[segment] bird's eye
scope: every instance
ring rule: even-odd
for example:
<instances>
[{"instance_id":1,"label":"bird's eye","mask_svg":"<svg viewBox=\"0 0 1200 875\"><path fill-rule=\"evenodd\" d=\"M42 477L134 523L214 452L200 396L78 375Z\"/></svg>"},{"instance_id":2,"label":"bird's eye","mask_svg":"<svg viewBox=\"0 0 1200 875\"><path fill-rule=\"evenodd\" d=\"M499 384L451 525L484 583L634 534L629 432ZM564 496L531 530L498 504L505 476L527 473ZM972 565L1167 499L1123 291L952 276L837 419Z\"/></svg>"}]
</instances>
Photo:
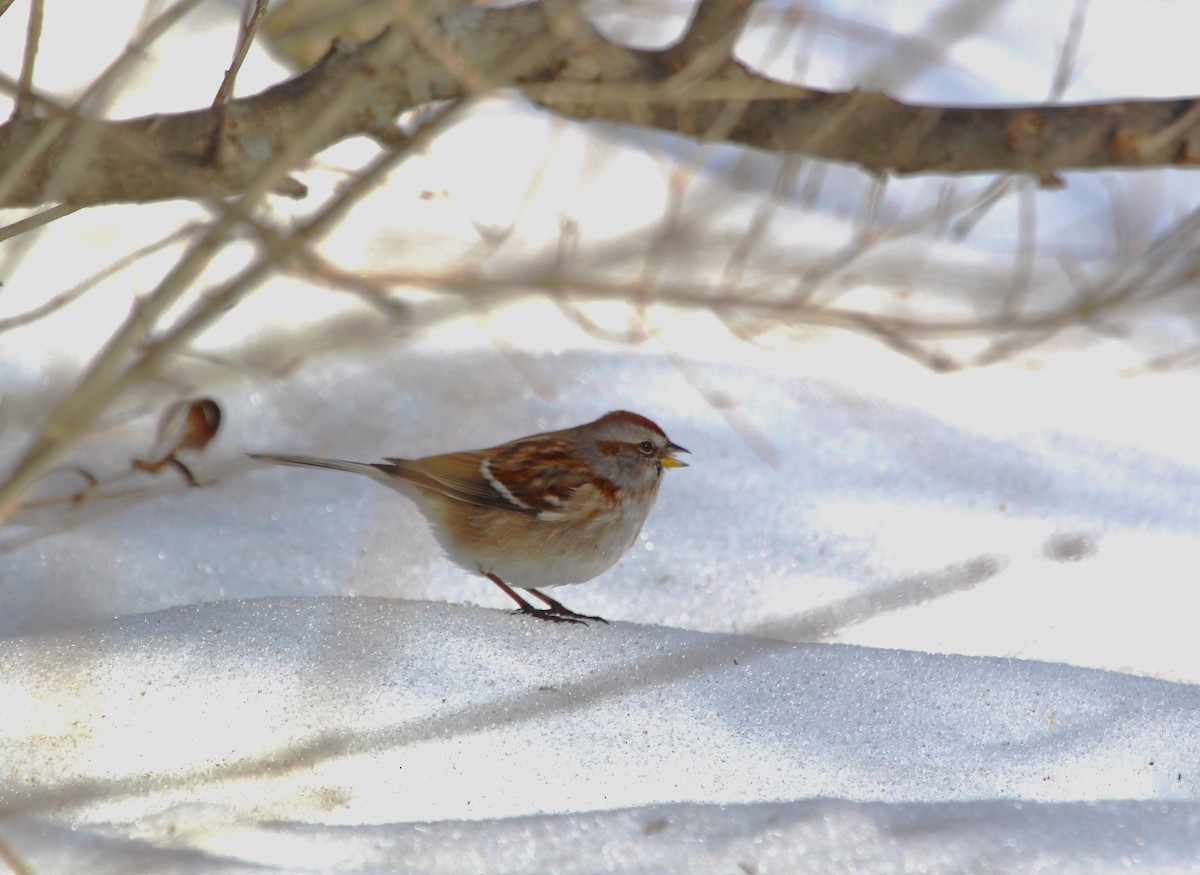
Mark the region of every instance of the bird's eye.
<instances>
[{"instance_id":1,"label":"bird's eye","mask_svg":"<svg viewBox=\"0 0 1200 875\"><path fill-rule=\"evenodd\" d=\"M652 442L647 440L638 444L638 448L644 455L653 455L655 448Z\"/></svg>"}]
</instances>

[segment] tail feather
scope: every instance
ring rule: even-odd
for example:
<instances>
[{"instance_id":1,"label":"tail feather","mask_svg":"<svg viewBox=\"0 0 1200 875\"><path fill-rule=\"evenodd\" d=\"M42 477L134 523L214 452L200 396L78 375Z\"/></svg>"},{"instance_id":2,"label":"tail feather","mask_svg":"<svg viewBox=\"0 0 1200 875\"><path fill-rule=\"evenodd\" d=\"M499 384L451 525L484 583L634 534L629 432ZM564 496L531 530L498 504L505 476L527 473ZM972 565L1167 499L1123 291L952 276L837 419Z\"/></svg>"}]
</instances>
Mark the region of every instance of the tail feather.
<instances>
[{"instance_id":1,"label":"tail feather","mask_svg":"<svg viewBox=\"0 0 1200 875\"><path fill-rule=\"evenodd\" d=\"M288 466L321 468L362 474L376 478L380 477L381 472L378 466L370 463L355 462L324 458L292 455L249 453L248 457L273 464Z\"/></svg>"}]
</instances>

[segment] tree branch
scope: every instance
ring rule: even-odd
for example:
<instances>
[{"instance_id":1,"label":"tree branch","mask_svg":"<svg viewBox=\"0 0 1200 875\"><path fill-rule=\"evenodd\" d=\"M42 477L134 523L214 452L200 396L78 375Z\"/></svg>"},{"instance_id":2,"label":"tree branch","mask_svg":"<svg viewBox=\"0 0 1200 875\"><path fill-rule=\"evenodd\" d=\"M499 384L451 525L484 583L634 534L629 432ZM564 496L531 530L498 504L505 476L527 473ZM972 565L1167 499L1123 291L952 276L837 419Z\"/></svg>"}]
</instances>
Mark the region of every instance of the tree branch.
<instances>
[{"instance_id":1,"label":"tree branch","mask_svg":"<svg viewBox=\"0 0 1200 875\"><path fill-rule=\"evenodd\" d=\"M785 84L757 74L732 57L732 46L751 4L746 0L702 3L681 43L664 51L638 51L607 42L598 32L587 33L586 52L578 32L567 34L544 2L499 9L452 3L424 27L414 27L400 42L381 36L358 47L338 43L316 66L265 92L208 109L122 121L70 118L41 99L42 117L15 119L0 127L0 179L6 180L0 206L32 206L54 201L79 206L116 202L241 193L335 95L353 94L352 106L312 144L315 152L349 136L385 131L399 114L432 101L459 98L506 85L519 86L531 100L567 118L637 124L694 137L856 164L875 174L1024 172L1051 186L1063 170L1192 164L1200 160L1200 100L1186 99L1057 106L966 108L911 105L869 92L832 93ZM86 154L63 163L62 156L83 135L91 141ZM219 135L219 157L211 148Z\"/></svg>"}]
</instances>

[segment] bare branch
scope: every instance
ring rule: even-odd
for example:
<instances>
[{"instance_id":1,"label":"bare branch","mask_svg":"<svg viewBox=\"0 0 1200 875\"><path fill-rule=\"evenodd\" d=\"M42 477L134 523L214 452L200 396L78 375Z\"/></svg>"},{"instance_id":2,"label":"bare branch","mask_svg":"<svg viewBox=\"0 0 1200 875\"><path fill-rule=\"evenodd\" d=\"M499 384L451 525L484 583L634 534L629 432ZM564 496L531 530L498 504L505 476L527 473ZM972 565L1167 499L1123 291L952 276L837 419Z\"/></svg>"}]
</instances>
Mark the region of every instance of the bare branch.
<instances>
[{"instance_id":1,"label":"bare branch","mask_svg":"<svg viewBox=\"0 0 1200 875\"><path fill-rule=\"evenodd\" d=\"M1077 279L1077 295L1030 299L1037 232L1033 183L1006 176L967 204L950 205L950 195L915 220L923 229L949 233L968 228L1003 195L1019 186L1019 252L1011 286L974 316L882 308L845 294L857 283L852 268L885 244L915 232L913 218L892 219L885 199L888 173L1017 171L1049 184L1065 168L1195 163L1200 100L1142 101L1084 106L975 109L908 105L871 92L830 93L770 80L735 60L734 49L752 0L703 0L680 43L663 51L636 51L605 40L569 0L546 0L498 9L456 0L388 4L400 15L391 28L365 44L338 43L312 68L256 96L233 99L233 81L267 6L248 1L237 53L211 109L122 121L90 117L134 51L113 64L75 105L62 107L32 91L32 75L0 83L29 108L0 129L0 206L58 205L0 231L11 237L86 205L177 197L204 198L216 215L152 292L144 297L35 436L0 495L0 520L18 506L22 491L65 457L107 407L136 386L159 378L195 340L276 270L302 271L355 294L407 328L417 310L391 293L404 284L442 293L433 308L486 311L504 301L541 290L587 330L635 341L655 336L655 307L705 309L742 337L786 325L822 325L862 332L938 371L966 366L937 346L961 336L987 334L995 340L974 362L994 361L1082 322L1099 330L1111 314L1179 288L1200 228L1200 217L1192 217L1103 280ZM633 281L571 275L568 249L551 268L498 279L455 266L442 274L356 275L318 259L312 247L382 177L435 134L468 98L513 85L529 99L564 117L630 124L785 154L771 200L755 213L716 290L677 277L667 256L696 229L683 203L691 169L675 169L666 217ZM763 279L759 247L792 181L799 154L851 162L881 175L865 195L853 235L822 258L798 257L794 269ZM304 220L277 230L256 213L266 193L291 185L286 175L318 151L355 133L370 135L392 147ZM231 279L197 292L184 313L179 303L230 238L245 231L254 238L255 258ZM631 306L624 335L589 320L583 300L622 301ZM93 285L88 281L0 324L2 332L60 309ZM142 47L199 0L179 0L133 43ZM428 118L410 138L397 134L400 113L432 104ZM969 21L978 11L964 0L952 5ZM716 389L698 387L715 406L724 402ZM774 449L745 432L765 459Z\"/></svg>"},{"instance_id":2,"label":"bare branch","mask_svg":"<svg viewBox=\"0 0 1200 875\"><path fill-rule=\"evenodd\" d=\"M79 207L68 205L58 205L46 209L34 215L7 225L0 228L0 242L13 238L39 227L44 226L77 211Z\"/></svg>"},{"instance_id":3,"label":"bare branch","mask_svg":"<svg viewBox=\"0 0 1200 875\"><path fill-rule=\"evenodd\" d=\"M120 76L136 57L202 0L180 0L149 23L123 54L94 80L75 103L74 111L60 112L48 118L19 119L0 127L0 143L7 150L0 164L0 206L36 206L46 202L70 200L50 191L39 198L23 200L12 196L29 182L28 174L40 172L44 178L38 183L49 188L50 180L45 167L47 152L52 152L56 175L66 178L79 171L83 157L95 143L88 134L104 129L103 123L90 126L82 121L81 112L92 109L103 101ZM17 96L21 96L20 85L9 80L0 80L0 86ZM54 107L31 93L24 98L41 106ZM10 128L25 132L26 136L6 137Z\"/></svg>"},{"instance_id":4,"label":"bare branch","mask_svg":"<svg viewBox=\"0 0 1200 875\"><path fill-rule=\"evenodd\" d=\"M60 136L68 125L62 116L19 121L0 127L0 178L8 183L8 191L0 191L0 206L28 206L56 200L82 205L127 201L144 201L206 193L212 197L240 193L285 151L296 162L348 136L389 127L401 112L429 101L451 99L497 84L489 78L464 85L457 70L430 61L429 50L455 68L454 53L466 45L474 70L505 70L507 79L547 67L546 23L537 6L492 11L469 6L458 14L459 39L439 38L431 27L414 29L421 34L421 52L406 35L393 30L358 48L336 47L318 66L264 93L205 110L116 122L78 121L90 144L87 156L64 169L61 155L81 138ZM325 113L334 98L342 105L336 123L320 126L320 137L312 135L311 120ZM211 150L223 117L226 121L219 164L211 160ZM303 132L310 148L299 154L294 147L298 132ZM10 161L23 162L18 173Z\"/></svg>"},{"instance_id":5,"label":"bare branch","mask_svg":"<svg viewBox=\"0 0 1200 875\"><path fill-rule=\"evenodd\" d=\"M595 31L564 33L562 16L552 16L543 2L499 9L455 4L425 27L405 26L406 40L381 37L359 47L336 46L317 66L259 95L226 102L216 109L108 123L52 113L48 118L22 118L0 127L0 206L27 206L56 200L81 205L190 196L201 190L215 196L238 193L303 130L331 94L354 93L356 101L312 145L313 152L354 134L374 135L391 127L398 114L432 101L459 98L508 84L519 86L530 99L563 116L634 124L767 150L855 163L874 173L1024 172L1051 186L1066 169L1190 164L1200 160L1200 102L1193 98L1049 107L962 108L911 105L874 92L827 93L774 81L749 70L729 54L748 2L704 2L681 44L661 52L632 50L606 41ZM220 131L221 160L213 161L212 147ZM63 151L74 148L73 161L63 165ZM598 49L580 53L580 38ZM19 84L0 83L19 94Z\"/></svg>"},{"instance_id":6,"label":"bare branch","mask_svg":"<svg viewBox=\"0 0 1200 875\"><path fill-rule=\"evenodd\" d=\"M705 75L722 65L732 54L746 15L754 0L701 0L683 38L667 52L675 60L673 66L691 73L702 71Z\"/></svg>"},{"instance_id":7,"label":"bare branch","mask_svg":"<svg viewBox=\"0 0 1200 875\"><path fill-rule=\"evenodd\" d=\"M44 0L31 0L25 48L19 80L17 97L12 117L14 119L28 118L33 116L33 104L31 98L33 90L33 74L40 41L44 16Z\"/></svg>"},{"instance_id":8,"label":"bare branch","mask_svg":"<svg viewBox=\"0 0 1200 875\"><path fill-rule=\"evenodd\" d=\"M237 75L243 63L263 18L267 11L269 0L253 0L254 5L252 9L248 8L244 23L239 36L238 44L232 64L226 72L213 103L213 107L217 107L227 102L233 91ZM248 5L252 0L247 0Z\"/></svg>"},{"instance_id":9,"label":"bare branch","mask_svg":"<svg viewBox=\"0 0 1200 875\"><path fill-rule=\"evenodd\" d=\"M118 396L159 372L167 360L262 282L283 261L324 234L406 153L387 153L347 185L316 217L306 222L234 278L205 295L164 337L145 343L160 318L177 301L219 249L240 220L294 160L307 149L355 103L352 91L330 96L322 110L273 162L265 166L235 207L229 210L197 241L148 298L144 299L101 351L75 390L57 406L0 490L0 523L14 513L25 490L55 465L84 430ZM410 140L410 147L420 147L439 125L429 124ZM144 343L144 351L131 362L131 353ZM386 42L403 41L398 34L388 34ZM450 116L445 112L437 121L444 123Z\"/></svg>"},{"instance_id":10,"label":"bare branch","mask_svg":"<svg viewBox=\"0 0 1200 875\"><path fill-rule=\"evenodd\" d=\"M194 228L186 227L117 260L73 287L18 315L0 319L0 334L35 322L61 309L93 289L102 281L118 273L151 253L158 251L194 233ZM57 212L68 214L77 208L56 207L48 209L24 222L31 223L37 220L35 226L39 226L60 217ZM15 223L2 230L6 232L23 223Z\"/></svg>"},{"instance_id":11,"label":"bare branch","mask_svg":"<svg viewBox=\"0 0 1200 875\"><path fill-rule=\"evenodd\" d=\"M1059 99L1066 90L1074 73L1087 15L1091 0L1076 0L1064 43L1055 70L1049 96L1051 100Z\"/></svg>"}]
</instances>

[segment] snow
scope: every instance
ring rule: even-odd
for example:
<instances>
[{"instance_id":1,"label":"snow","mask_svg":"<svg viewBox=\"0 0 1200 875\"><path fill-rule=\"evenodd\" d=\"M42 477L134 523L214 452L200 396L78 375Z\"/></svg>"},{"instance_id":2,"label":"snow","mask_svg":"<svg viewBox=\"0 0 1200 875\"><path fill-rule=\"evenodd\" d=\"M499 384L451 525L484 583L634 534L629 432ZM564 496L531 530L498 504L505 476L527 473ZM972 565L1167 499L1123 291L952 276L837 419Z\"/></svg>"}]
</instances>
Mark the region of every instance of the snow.
<instances>
[{"instance_id":1,"label":"snow","mask_svg":"<svg viewBox=\"0 0 1200 875\"><path fill-rule=\"evenodd\" d=\"M1162 835L1163 822L1195 822L1200 691L1194 686L1030 661L945 656L842 645L800 644L631 624L564 627L478 608L378 598L280 598L207 603L123 618L81 632L10 638L0 643L8 707L0 724L8 766L3 782L5 843L35 871L85 859L97 844L124 838L139 852L172 849L192 871L219 870L229 862L297 869L468 871L484 862L489 871L620 871L669 859L668 872L715 868L732 854L759 873L824 861L832 872L930 855L929 863L951 872L975 837L1001 863L1064 860L1079 841L1100 869L1121 854L1150 863L1180 863L1184 851ZM50 827L75 827L66 843L79 857L37 839ZM1097 826L1114 833L1096 846L1081 837ZM1048 831L1041 811L1070 827Z\"/></svg>"},{"instance_id":2,"label":"snow","mask_svg":"<svg viewBox=\"0 0 1200 875\"><path fill-rule=\"evenodd\" d=\"M1186 307L1123 323L1121 337L1079 330L992 367L938 375L867 337L815 328L742 337L711 315L648 306L637 323L619 303L586 308L590 331L570 308L534 298L464 313L407 292L403 332L358 301L279 275L206 334L177 367L101 420L70 462L111 482L72 506L83 477L63 469L39 484L30 506L0 536L0 871L49 872L1037 872L1200 871L1200 660L1194 618L1200 447L1194 438L1193 371L1145 371L1146 358L1196 342ZM647 280L772 292L809 271L862 300L970 310L1009 290L1023 196L1035 205L1037 247L1028 277L1034 303L1077 291L1073 281L1153 265L1152 243L1197 202L1191 173L1071 174L1063 190L1018 193L977 214L972 205L992 180L891 179L882 191L853 169L809 163L775 201L736 278L729 255L782 177L778 159L597 125L567 125L505 98L488 101L401 166L322 245L322 254L350 270L434 270L468 264L472 277L535 278L553 269L573 234L572 270L616 284ZM553 594L612 623L565 627L514 615L502 593L444 560L415 507L361 476L255 466L245 452L293 452L365 460L481 446L590 419L616 407L646 413L692 453L689 469L670 471L639 543L610 573ZM908 99L1043 100L1074 3L1046 4L1045 27L1000 6L955 39L964 22L912 4L816 4L804 46L814 85L861 85L888 70L877 27L912 35L889 86ZM4 467L111 330L179 255L176 247L133 265L56 316L0 337ZM1122 81L1136 93L1192 93L1185 80L1195 14L1186 3L1093 0L1068 98L1112 97ZM202 213L190 203L89 210L60 221L7 261L2 315L16 314ZM227 3L144 55L138 84L113 98L120 115L205 104L217 86L170 70L229 54L235 5ZM225 422L213 446L186 461L206 487L190 490L175 473L125 473L153 445L155 420L168 401L201 391L220 400ZM326 153L304 173L310 201L269 207L282 224L319 202L372 154L358 141ZM74 68L45 45L46 88L77 89L125 44L131 24L117 16ZM742 51L794 73L801 60L751 36ZM1123 77L1146 32L1127 17L1153 15L1156 37L1132 80ZM197 284L197 292L245 262L250 247L234 246ZM671 28L610 15L605 26L653 41ZM241 85L251 91L283 73L255 52ZM958 224L945 234L923 212L943 194ZM0 46L22 45L16 3L0 29ZM927 32L956 46L942 63L917 38ZM850 250L864 226L885 236L862 254ZM694 225L668 225L676 194ZM764 22L793 7L763 3ZM47 8L48 35L66 25ZM648 335L620 344L631 323Z\"/></svg>"}]
</instances>

